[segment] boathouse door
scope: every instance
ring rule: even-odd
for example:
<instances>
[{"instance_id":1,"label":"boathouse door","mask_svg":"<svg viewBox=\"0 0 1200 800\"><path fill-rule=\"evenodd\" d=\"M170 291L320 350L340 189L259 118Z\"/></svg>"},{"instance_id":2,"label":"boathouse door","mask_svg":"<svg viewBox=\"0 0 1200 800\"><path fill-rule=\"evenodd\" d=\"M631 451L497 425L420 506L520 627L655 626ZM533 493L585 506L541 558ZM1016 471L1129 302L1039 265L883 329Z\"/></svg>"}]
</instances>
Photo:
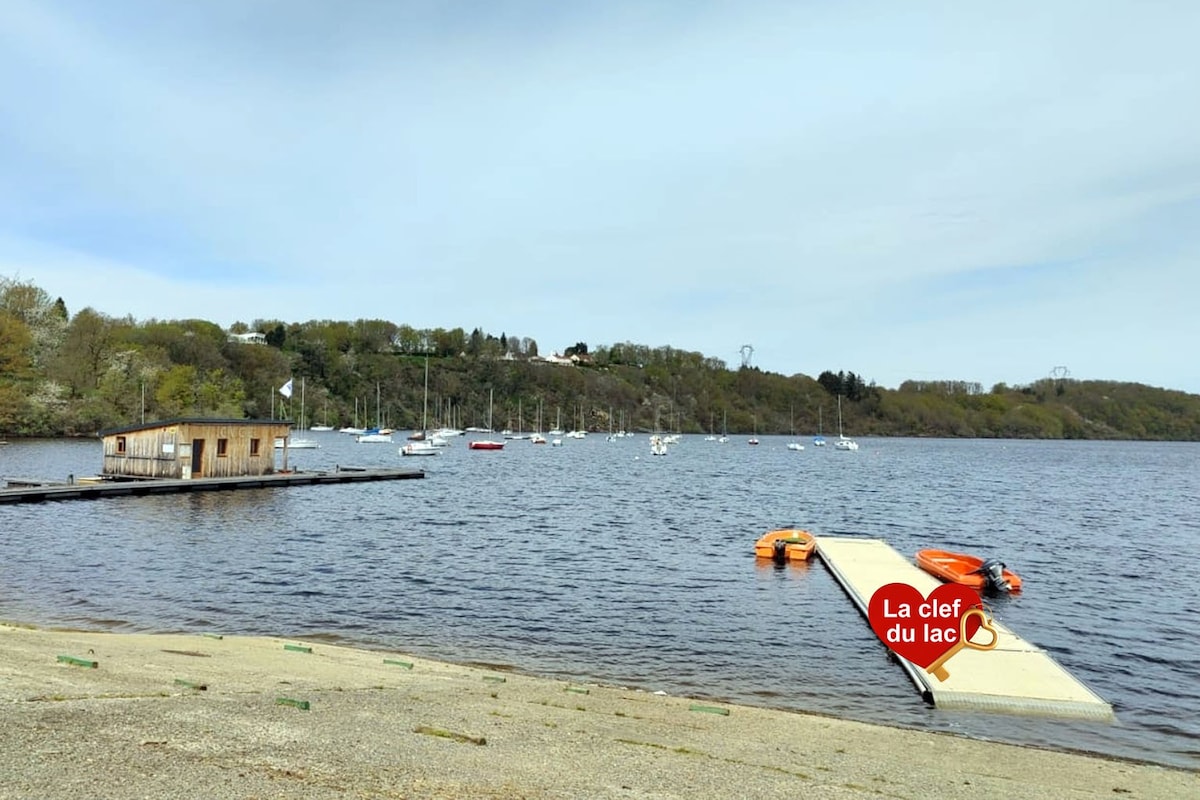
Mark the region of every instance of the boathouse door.
<instances>
[{"instance_id":1,"label":"boathouse door","mask_svg":"<svg viewBox=\"0 0 1200 800\"><path fill-rule=\"evenodd\" d=\"M205 439L192 439L191 478L202 477L202 471L204 447Z\"/></svg>"}]
</instances>

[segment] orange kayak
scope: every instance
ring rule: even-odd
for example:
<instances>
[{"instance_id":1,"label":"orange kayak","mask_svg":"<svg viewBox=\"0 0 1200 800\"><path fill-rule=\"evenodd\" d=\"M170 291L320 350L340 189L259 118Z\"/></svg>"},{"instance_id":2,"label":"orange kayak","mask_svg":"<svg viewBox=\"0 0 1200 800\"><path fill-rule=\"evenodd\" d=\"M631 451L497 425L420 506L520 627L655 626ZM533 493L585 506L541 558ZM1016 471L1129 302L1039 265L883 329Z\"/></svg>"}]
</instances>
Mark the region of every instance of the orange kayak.
<instances>
[{"instance_id":1,"label":"orange kayak","mask_svg":"<svg viewBox=\"0 0 1200 800\"><path fill-rule=\"evenodd\" d=\"M946 581L965 585L978 590L989 588L1005 591L1019 591L1021 587L1021 578L1015 573L1007 569L1003 563L994 559L983 559L975 556L934 549L923 549L916 553L916 563L924 570Z\"/></svg>"},{"instance_id":2,"label":"orange kayak","mask_svg":"<svg viewBox=\"0 0 1200 800\"><path fill-rule=\"evenodd\" d=\"M781 529L768 532L758 539L755 545L755 555L759 558L772 559L780 563L788 561L803 561L809 559L815 547L815 537L809 532L798 529Z\"/></svg>"}]
</instances>

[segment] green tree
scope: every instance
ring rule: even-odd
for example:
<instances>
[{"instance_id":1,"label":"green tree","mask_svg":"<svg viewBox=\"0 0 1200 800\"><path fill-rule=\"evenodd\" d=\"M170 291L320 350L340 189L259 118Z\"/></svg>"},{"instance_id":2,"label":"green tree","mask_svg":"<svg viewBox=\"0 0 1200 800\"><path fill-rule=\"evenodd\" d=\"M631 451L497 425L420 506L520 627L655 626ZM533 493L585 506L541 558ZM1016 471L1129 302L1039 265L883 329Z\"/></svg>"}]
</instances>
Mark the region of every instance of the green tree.
<instances>
[{"instance_id":1,"label":"green tree","mask_svg":"<svg viewBox=\"0 0 1200 800\"><path fill-rule=\"evenodd\" d=\"M166 418L191 415L197 405L198 375L196 367L189 365L174 365L162 376L154 393L155 400L161 415Z\"/></svg>"},{"instance_id":2,"label":"green tree","mask_svg":"<svg viewBox=\"0 0 1200 800\"><path fill-rule=\"evenodd\" d=\"M68 325L64 339L53 364L51 376L63 382L68 388L71 397L81 397L97 388L102 374L108 368L108 359L114 352L116 343L113 320L89 307L78 312Z\"/></svg>"},{"instance_id":3,"label":"green tree","mask_svg":"<svg viewBox=\"0 0 1200 800\"><path fill-rule=\"evenodd\" d=\"M0 311L0 379L13 379L26 377L33 364L30 355L33 338L28 325L19 318L7 312Z\"/></svg>"}]
</instances>

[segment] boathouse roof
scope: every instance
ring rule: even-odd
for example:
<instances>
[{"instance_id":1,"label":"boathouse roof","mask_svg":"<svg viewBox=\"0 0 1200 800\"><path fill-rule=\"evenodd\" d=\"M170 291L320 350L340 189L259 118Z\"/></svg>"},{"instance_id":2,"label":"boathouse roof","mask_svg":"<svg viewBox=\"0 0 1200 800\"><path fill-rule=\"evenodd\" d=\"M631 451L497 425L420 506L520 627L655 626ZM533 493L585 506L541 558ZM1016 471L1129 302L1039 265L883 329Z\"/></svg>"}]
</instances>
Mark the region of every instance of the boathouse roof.
<instances>
[{"instance_id":1,"label":"boathouse roof","mask_svg":"<svg viewBox=\"0 0 1200 800\"><path fill-rule=\"evenodd\" d=\"M99 431L99 436L103 437L112 435L179 425L210 425L233 426L267 425L290 426L294 424L291 420L271 419L246 419L224 418L180 417L148 422L108 429Z\"/></svg>"}]
</instances>

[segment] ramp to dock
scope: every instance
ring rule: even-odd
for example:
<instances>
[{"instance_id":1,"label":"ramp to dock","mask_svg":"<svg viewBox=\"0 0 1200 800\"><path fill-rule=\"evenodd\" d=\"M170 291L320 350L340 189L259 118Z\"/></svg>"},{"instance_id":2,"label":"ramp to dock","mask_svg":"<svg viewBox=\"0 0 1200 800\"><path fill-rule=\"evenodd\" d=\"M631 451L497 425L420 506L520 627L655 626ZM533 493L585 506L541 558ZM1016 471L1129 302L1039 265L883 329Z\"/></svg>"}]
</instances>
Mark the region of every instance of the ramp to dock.
<instances>
[{"instance_id":1,"label":"ramp to dock","mask_svg":"<svg viewBox=\"0 0 1200 800\"><path fill-rule=\"evenodd\" d=\"M997 621L993 622L998 638L996 648L988 651L962 649L947 662L948 679L940 681L921 667L899 656L895 656L926 700L939 707L1092 719L1104 721L1113 719L1112 707L1050 657L1044 650L1022 639ZM941 583L881 540L838 537L817 537L817 553L866 619L870 600L875 591L886 584L897 582L909 584L926 596Z\"/></svg>"}]
</instances>

